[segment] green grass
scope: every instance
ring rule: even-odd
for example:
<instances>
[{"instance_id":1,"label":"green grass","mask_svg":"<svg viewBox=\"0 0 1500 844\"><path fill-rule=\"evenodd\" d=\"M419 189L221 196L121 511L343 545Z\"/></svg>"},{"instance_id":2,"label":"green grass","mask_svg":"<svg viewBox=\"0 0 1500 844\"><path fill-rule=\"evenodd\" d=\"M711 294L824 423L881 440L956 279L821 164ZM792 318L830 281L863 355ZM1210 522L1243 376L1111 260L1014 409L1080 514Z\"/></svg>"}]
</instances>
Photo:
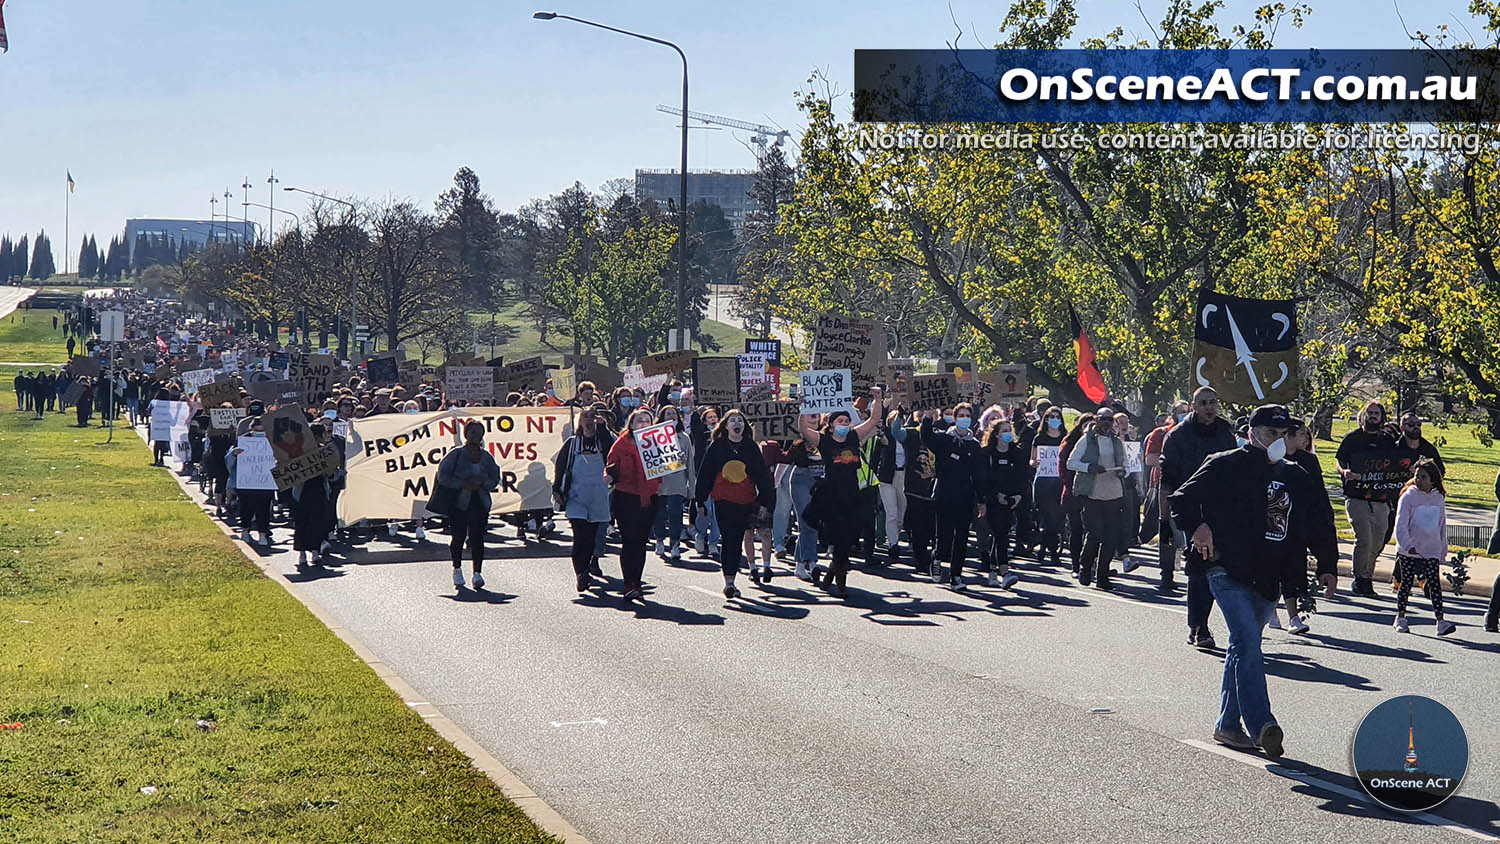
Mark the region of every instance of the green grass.
<instances>
[{"instance_id":1,"label":"green grass","mask_svg":"<svg viewBox=\"0 0 1500 844\"><path fill-rule=\"evenodd\" d=\"M504 356L507 361L517 361L539 356L560 361L562 353L571 353L573 349L572 337L564 332L549 332L547 343L543 343L536 327L523 316L524 305L518 302L496 313L496 324L513 326L517 333L510 341L495 347L496 354ZM735 354L744 352L744 341L749 335L742 330L731 325L706 319L702 326L702 333L718 342L723 354ZM487 313L470 315L470 322L477 327L490 325L490 317ZM428 363L442 363L437 359L441 352L430 353ZM488 354L489 344L481 344L481 352ZM408 350L414 347L408 342Z\"/></svg>"},{"instance_id":2,"label":"green grass","mask_svg":"<svg viewBox=\"0 0 1500 844\"><path fill-rule=\"evenodd\" d=\"M0 360L4 361L61 364L67 360L66 341L59 326L55 331L52 327L52 317L62 315L57 311L49 310L24 311L19 309L0 320ZM8 389L10 384L0 385Z\"/></svg>"},{"instance_id":3,"label":"green grass","mask_svg":"<svg viewBox=\"0 0 1500 844\"><path fill-rule=\"evenodd\" d=\"M13 408L13 393L0 392L0 668L0 722L21 722L21 731L0 731L0 841L443 842L549 840L465 758L421 721L361 660L291 596L247 562L162 470L148 467L148 451L130 431L117 431L114 445L102 445L103 431L68 427L71 414L36 422ZM194 727L200 717L217 722L212 733ZM0 342L0 359L14 359L15 348Z\"/></svg>"},{"instance_id":4,"label":"green grass","mask_svg":"<svg viewBox=\"0 0 1500 844\"><path fill-rule=\"evenodd\" d=\"M1451 426L1445 431L1430 422L1423 425L1423 436L1437 446L1446 467L1445 484L1449 505L1491 510L1496 507L1495 488L1496 471L1500 468L1500 445L1486 449L1467 427ZM1353 426L1346 419L1334 422L1332 442L1320 441L1316 444L1326 483L1333 488L1342 486L1334 456L1339 442Z\"/></svg>"}]
</instances>

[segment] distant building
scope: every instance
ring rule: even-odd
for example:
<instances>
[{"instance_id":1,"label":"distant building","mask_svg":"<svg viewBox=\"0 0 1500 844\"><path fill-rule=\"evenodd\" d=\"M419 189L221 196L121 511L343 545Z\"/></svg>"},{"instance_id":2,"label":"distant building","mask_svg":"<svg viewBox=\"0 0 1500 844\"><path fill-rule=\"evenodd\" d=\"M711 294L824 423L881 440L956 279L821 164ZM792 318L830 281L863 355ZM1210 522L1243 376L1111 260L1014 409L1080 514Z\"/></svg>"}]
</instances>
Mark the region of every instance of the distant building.
<instances>
[{"instance_id":1,"label":"distant building","mask_svg":"<svg viewBox=\"0 0 1500 844\"><path fill-rule=\"evenodd\" d=\"M132 260L139 236L143 235L152 240L164 239L174 244L180 244L185 241L199 247L212 243L240 243L254 241L258 227L251 221L216 220L210 221L166 219L129 219L126 223L124 244Z\"/></svg>"},{"instance_id":2,"label":"distant building","mask_svg":"<svg viewBox=\"0 0 1500 844\"><path fill-rule=\"evenodd\" d=\"M692 205L701 200L720 208L731 225L737 229L742 225L747 214L755 205L748 195L755 181L755 170L719 170L697 171L688 170L687 183L688 205ZM635 195L638 202L650 199L664 206L670 201L675 208L680 196L680 172L674 169L636 169L635 174Z\"/></svg>"}]
</instances>

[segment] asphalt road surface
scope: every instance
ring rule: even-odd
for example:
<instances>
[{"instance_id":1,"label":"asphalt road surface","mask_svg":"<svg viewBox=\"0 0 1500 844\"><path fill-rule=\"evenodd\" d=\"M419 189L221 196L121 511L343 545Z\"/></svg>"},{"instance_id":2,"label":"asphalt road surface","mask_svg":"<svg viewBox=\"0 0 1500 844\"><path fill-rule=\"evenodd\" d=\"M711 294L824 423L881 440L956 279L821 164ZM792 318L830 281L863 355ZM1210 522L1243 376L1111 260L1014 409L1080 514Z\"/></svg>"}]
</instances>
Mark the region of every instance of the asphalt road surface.
<instances>
[{"instance_id":1,"label":"asphalt road surface","mask_svg":"<svg viewBox=\"0 0 1500 844\"><path fill-rule=\"evenodd\" d=\"M324 569L298 574L285 526L266 559L595 842L766 842L1211 841L1340 842L1491 839L1500 834L1496 666L1500 637L1481 632L1478 601L1449 600L1458 633L1438 640L1425 600L1414 597L1411 635L1390 629L1394 598L1322 601L1309 638L1267 631L1272 706L1286 732L1287 756L1280 765L1211 744L1223 657L1186 646L1183 600L1156 597L1148 568L1118 578L1115 595L1073 585L1062 572L1021 564L1022 583L1010 593L979 586L962 595L914 578L909 567L851 574L847 606L795 580L785 566L764 591L741 577L742 599L726 603L716 566L695 558L673 568L649 556L647 605L620 607L617 558L605 558L610 593L575 597L565 541L521 545L508 526L495 533L485 592L453 589L444 534L361 537L347 554ZM1400 816L1371 805L1349 773L1351 735L1366 711L1391 695L1425 693L1450 706L1468 730L1472 758L1462 789L1431 816ZM1213 626L1222 644L1228 636L1216 613Z\"/></svg>"}]
</instances>

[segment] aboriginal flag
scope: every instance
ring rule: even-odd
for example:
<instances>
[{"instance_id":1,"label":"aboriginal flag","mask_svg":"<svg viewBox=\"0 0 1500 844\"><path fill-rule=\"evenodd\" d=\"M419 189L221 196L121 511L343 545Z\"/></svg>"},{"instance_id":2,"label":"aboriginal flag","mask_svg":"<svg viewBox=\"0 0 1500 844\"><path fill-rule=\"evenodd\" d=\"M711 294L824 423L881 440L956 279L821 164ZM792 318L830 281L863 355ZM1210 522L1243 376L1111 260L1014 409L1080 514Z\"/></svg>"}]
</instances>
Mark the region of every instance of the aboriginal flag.
<instances>
[{"instance_id":1,"label":"aboriginal flag","mask_svg":"<svg viewBox=\"0 0 1500 844\"><path fill-rule=\"evenodd\" d=\"M1295 301L1246 299L1204 291L1200 295L1195 316L1194 385L1214 387L1222 401L1246 404L1288 403L1299 395L1299 337Z\"/></svg>"},{"instance_id":2,"label":"aboriginal flag","mask_svg":"<svg viewBox=\"0 0 1500 844\"><path fill-rule=\"evenodd\" d=\"M1079 320L1075 310L1070 303L1069 310L1074 348L1077 360L1077 383L1088 399L1098 405L1102 405L1108 397L1108 391L1102 375L1096 365L1095 353L1091 343Z\"/></svg>"}]
</instances>

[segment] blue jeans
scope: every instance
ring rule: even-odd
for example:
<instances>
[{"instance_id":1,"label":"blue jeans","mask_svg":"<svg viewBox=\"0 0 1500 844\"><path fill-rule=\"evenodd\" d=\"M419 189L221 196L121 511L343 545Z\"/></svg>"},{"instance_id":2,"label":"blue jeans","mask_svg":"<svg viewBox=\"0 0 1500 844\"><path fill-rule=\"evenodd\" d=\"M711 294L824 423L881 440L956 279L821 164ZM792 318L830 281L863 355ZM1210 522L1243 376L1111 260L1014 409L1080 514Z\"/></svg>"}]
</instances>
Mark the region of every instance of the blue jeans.
<instances>
[{"instance_id":1,"label":"blue jeans","mask_svg":"<svg viewBox=\"0 0 1500 844\"><path fill-rule=\"evenodd\" d=\"M1275 721L1270 709L1262 650L1262 629L1274 605L1252 587L1231 577L1224 568L1215 566L1207 571L1207 581L1229 628L1229 636L1221 688L1221 709L1217 727L1231 731L1242 723L1251 738L1257 737L1261 729Z\"/></svg>"},{"instance_id":2,"label":"blue jeans","mask_svg":"<svg viewBox=\"0 0 1500 844\"><path fill-rule=\"evenodd\" d=\"M811 471L803 468L797 468L792 471L791 490L793 504L798 518L798 535L795 550L795 560L807 566L814 564L817 558L818 532L807 524L804 515L810 502L812 486L816 480Z\"/></svg>"},{"instance_id":3,"label":"blue jeans","mask_svg":"<svg viewBox=\"0 0 1500 844\"><path fill-rule=\"evenodd\" d=\"M714 501L710 498L706 503L706 515L696 517L695 524L699 534L705 538L706 548L711 549L720 546L720 538L715 509Z\"/></svg>"},{"instance_id":4,"label":"blue jeans","mask_svg":"<svg viewBox=\"0 0 1500 844\"><path fill-rule=\"evenodd\" d=\"M659 504L652 537L658 539L667 538L669 548L676 547L680 540L683 526L682 519L685 497L681 495L661 495L659 499Z\"/></svg>"},{"instance_id":5,"label":"blue jeans","mask_svg":"<svg viewBox=\"0 0 1500 844\"><path fill-rule=\"evenodd\" d=\"M784 551L793 504L791 492L791 481L792 471L786 471L777 487L776 505L773 514L773 548L778 554Z\"/></svg>"}]
</instances>

